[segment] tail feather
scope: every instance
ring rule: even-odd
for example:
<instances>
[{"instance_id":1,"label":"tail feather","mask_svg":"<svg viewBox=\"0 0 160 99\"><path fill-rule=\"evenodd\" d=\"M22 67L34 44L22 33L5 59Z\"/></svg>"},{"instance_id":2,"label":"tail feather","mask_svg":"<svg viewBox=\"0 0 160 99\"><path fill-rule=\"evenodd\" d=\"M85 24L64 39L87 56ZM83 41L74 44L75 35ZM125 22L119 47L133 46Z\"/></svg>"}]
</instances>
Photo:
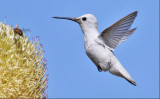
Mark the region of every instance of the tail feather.
<instances>
[{"instance_id":1,"label":"tail feather","mask_svg":"<svg viewBox=\"0 0 160 99\"><path fill-rule=\"evenodd\" d=\"M109 72L113 74L114 75L122 77L132 84L136 86L136 82L134 81L130 75L124 68L120 63L116 57L114 56L112 59L110 66L111 66L109 70Z\"/></svg>"},{"instance_id":2,"label":"tail feather","mask_svg":"<svg viewBox=\"0 0 160 99\"><path fill-rule=\"evenodd\" d=\"M127 81L135 86L136 86L136 82L132 80L132 81L125 78Z\"/></svg>"},{"instance_id":3,"label":"tail feather","mask_svg":"<svg viewBox=\"0 0 160 99\"><path fill-rule=\"evenodd\" d=\"M127 71L126 72L125 74L121 73L120 71L113 67L110 67L109 72L114 75L122 77L128 81L130 83L136 86L136 83L131 77ZM126 76L126 74L127 74L127 75Z\"/></svg>"}]
</instances>

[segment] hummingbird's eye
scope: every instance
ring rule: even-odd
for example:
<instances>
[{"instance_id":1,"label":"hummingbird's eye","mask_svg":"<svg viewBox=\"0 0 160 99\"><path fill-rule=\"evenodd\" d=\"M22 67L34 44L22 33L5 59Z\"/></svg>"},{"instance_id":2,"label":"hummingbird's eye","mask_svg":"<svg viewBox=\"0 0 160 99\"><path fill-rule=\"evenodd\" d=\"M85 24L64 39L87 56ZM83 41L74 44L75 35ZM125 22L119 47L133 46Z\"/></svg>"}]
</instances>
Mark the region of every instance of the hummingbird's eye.
<instances>
[{"instance_id":1,"label":"hummingbird's eye","mask_svg":"<svg viewBox=\"0 0 160 99\"><path fill-rule=\"evenodd\" d=\"M83 17L82 20L85 21L88 19L85 17Z\"/></svg>"}]
</instances>

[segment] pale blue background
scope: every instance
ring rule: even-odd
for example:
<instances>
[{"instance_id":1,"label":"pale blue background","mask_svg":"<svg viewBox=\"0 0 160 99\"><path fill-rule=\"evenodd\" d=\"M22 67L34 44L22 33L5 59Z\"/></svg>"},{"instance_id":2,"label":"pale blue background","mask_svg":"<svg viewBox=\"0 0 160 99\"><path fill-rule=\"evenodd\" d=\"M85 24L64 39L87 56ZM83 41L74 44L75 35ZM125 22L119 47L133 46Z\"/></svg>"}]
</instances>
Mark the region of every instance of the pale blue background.
<instances>
[{"instance_id":1,"label":"pale blue background","mask_svg":"<svg viewBox=\"0 0 160 99\"><path fill-rule=\"evenodd\" d=\"M45 57L47 60L47 64L49 76L48 91L48 96L51 98L106 98L159 98L159 0L28 0L24 1L20 0L1 0L0 5L0 20L4 21L5 15L7 18L7 24L13 25L18 24L20 28L31 29L31 37L40 36L40 41L43 45L45 52ZM136 82L138 86L133 86L125 80L119 77L112 75L108 72L99 72L95 66L90 60L85 53L84 47L83 34L78 24L70 21L64 20L60 20L52 19L53 16L58 16L77 17L87 13L92 13L97 17L98 21L98 27L100 32L107 27L111 25L119 19L136 10L138 11L138 15L132 27L137 27L137 29L131 37L127 41L122 43L115 51L115 54L122 64L131 75Z\"/></svg>"}]
</instances>

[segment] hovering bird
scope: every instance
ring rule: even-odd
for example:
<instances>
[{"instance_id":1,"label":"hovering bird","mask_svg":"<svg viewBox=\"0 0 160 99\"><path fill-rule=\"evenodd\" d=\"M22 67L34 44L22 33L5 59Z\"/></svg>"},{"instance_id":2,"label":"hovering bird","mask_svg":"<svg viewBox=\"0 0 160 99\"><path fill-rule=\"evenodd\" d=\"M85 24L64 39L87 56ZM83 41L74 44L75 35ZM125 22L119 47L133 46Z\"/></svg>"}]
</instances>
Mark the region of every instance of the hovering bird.
<instances>
[{"instance_id":1,"label":"hovering bird","mask_svg":"<svg viewBox=\"0 0 160 99\"><path fill-rule=\"evenodd\" d=\"M134 12L124 17L109 27L104 30L103 30L101 34L99 34L97 27L97 20L95 16L91 14L86 14L79 17L74 18L62 17L53 17L51 18L61 19L65 19L73 21L78 23L80 26L84 34L85 51L88 56L97 67L99 72L103 71L107 71L107 70L114 75L122 77L132 84L136 86L136 82L134 81L130 75L124 68L115 56L113 52L118 45L122 42L128 39L126 38L129 37L136 29L137 28L130 29L131 26L137 15L137 11Z\"/></svg>"}]
</instances>

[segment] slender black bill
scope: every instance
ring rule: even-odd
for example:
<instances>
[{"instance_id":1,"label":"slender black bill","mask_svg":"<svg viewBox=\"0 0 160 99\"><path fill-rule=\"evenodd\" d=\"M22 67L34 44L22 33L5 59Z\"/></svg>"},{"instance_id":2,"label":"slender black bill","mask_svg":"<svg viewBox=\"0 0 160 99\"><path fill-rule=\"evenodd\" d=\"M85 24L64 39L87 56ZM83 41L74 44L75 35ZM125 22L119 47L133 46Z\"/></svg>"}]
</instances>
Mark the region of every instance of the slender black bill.
<instances>
[{"instance_id":1,"label":"slender black bill","mask_svg":"<svg viewBox=\"0 0 160 99\"><path fill-rule=\"evenodd\" d=\"M65 19L73 21L78 22L78 19L74 18L64 17L53 17L51 18L61 19Z\"/></svg>"}]
</instances>

